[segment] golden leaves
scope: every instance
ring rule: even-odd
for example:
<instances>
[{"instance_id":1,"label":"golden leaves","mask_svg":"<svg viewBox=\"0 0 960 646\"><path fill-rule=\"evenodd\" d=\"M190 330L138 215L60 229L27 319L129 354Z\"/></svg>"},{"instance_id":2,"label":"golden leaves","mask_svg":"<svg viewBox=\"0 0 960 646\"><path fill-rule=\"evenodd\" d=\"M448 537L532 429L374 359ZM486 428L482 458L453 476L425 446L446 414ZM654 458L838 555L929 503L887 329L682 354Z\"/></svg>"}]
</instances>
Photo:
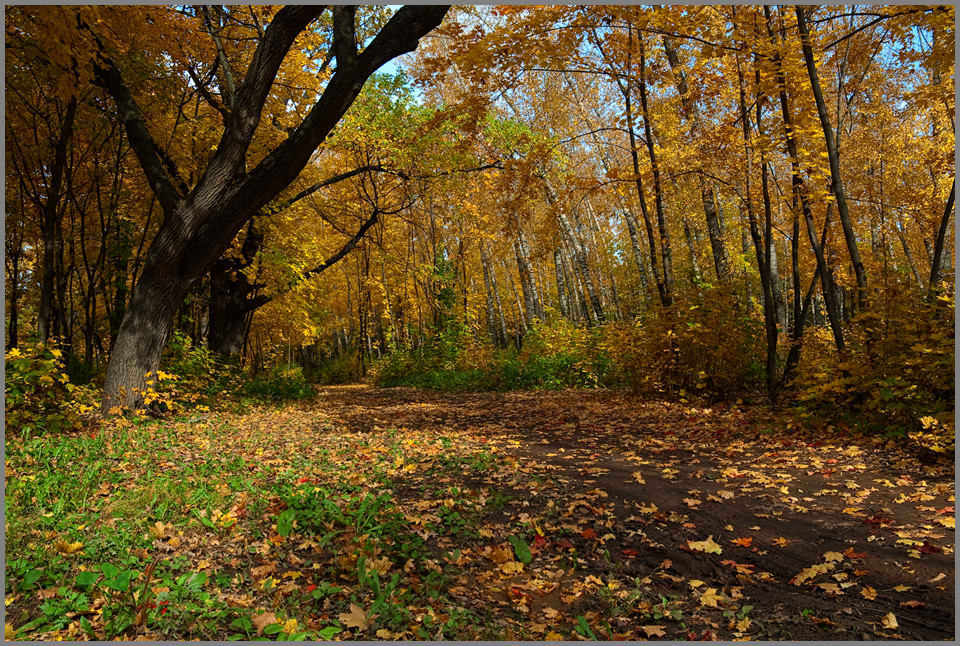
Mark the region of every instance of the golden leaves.
<instances>
[{"instance_id":1,"label":"golden leaves","mask_svg":"<svg viewBox=\"0 0 960 646\"><path fill-rule=\"evenodd\" d=\"M722 548L713 540L713 536L711 534L706 540L700 541L688 541L687 543L689 548L693 550L708 553L718 554L722 553Z\"/></svg>"}]
</instances>

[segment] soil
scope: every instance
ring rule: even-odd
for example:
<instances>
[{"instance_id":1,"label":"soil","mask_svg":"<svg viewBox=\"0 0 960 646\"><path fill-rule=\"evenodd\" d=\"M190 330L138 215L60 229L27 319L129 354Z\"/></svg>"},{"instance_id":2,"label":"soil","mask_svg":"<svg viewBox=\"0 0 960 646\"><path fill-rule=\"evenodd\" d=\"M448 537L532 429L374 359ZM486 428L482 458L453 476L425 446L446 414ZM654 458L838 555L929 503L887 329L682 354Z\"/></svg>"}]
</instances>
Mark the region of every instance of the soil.
<instances>
[{"instance_id":1,"label":"soil","mask_svg":"<svg viewBox=\"0 0 960 646\"><path fill-rule=\"evenodd\" d=\"M318 409L354 430L374 433L387 428L451 431L489 448L508 462L495 473L479 477L465 471L461 487L504 492L511 502L483 518L492 528L530 520L546 537L534 545L534 559L526 574L501 581L479 568L466 568L464 599L504 624L550 623L557 616L586 616L600 638L637 639L655 635L664 639L897 639L950 640L955 636L954 477L952 460L932 460L900 442L851 435L832 428L813 434L758 406L719 404L704 408L687 403L644 400L604 391L484 393L443 393L407 388L378 389L362 385L322 388ZM680 618L655 615L658 596L680 612ZM689 544L710 538L723 552L702 552ZM482 554L477 542L463 545ZM556 586L539 585L552 577Z\"/></svg>"}]
</instances>

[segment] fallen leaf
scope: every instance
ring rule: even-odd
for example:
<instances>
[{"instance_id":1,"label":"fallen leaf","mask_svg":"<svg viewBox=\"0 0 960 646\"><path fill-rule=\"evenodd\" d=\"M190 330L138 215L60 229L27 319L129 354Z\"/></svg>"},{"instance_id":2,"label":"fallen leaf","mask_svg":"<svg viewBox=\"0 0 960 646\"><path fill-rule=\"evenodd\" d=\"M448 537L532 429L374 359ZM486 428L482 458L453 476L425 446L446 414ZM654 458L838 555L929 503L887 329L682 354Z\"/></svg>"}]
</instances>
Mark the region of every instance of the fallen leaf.
<instances>
[{"instance_id":1,"label":"fallen leaf","mask_svg":"<svg viewBox=\"0 0 960 646\"><path fill-rule=\"evenodd\" d=\"M264 628L267 626L278 622L278 621L274 613L270 612L268 613L264 613L252 616L251 621L253 625L257 630L258 635L262 634Z\"/></svg>"},{"instance_id":2,"label":"fallen leaf","mask_svg":"<svg viewBox=\"0 0 960 646\"><path fill-rule=\"evenodd\" d=\"M876 590L872 587L868 586L864 586L860 592L863 597L869 600L874 600L877 594Z\"/></svg>"},{"instance_id":3,"label":"fallen leaf","mask_svg":"<svg viewBox=\"0 0 960 646\"><path fill-rule=\"evenodd\" d=\"M647 637L662 637L666 636L664 628L666 627L659 625L649 625L647 626L643 626L642 629L645 633Z\"/></svg>"},{"instance_id":4,"label":"fallen leaf","mask_svg":"<svg viewBox=\"0 0 960 646\"><path fill-rule=\"evenodd\" d=\"M258 578L262 578L269 574L276 572L277 568L276 563L270 563L257 567L251 568L251 574Z\"/></svg>"},{"instance_id":5,"label":"fallen leaf","mask_svg":"<svg viewBox=\"0 0 960 646\"><path fill-rule=\"evenodd\" d=\"M344 625L350 628L356 628L362 631L366 630L368 626L366 614L360 607L355 604L351 604L349 613L340 613L338 616L339 621Z\"/></svg>"},{"instance_id":6,"label":"fallen leaf","mask_svg":"<svg viewBox=\"0 0 960 646\"><path fill-rule=\"evenodd\" d=\"M739 538L730 540L733 544L748 548L752 545L752 537L746 537L744 538Z\"/></svg>"},{"instance_id":7,"label":"fallen leaf","mask_svg":"<svg viewBox=\"0 0 960 646\"><path fill-rule=\"evenodd\" d=\"M839 562L843 561L844 557L842 553L832 551L824 554L824 558L826 562Z\"/></svg>"},{"instance_id":8,"label":"fallen leaf","mask_svg":"<svg viewBox=\"0 0 960 646\"><path fill-rule=\"evenodd\" d=\"M646 484L641 472L637 471L633 472L632 476L634 481L640 484Z\"/></svg>"},{"instance_id":9,"label":"fallen leaf","mask_svg":"<svg viewBox=\"0 0 960 646\"><path fill-rule=\"evenodd\" d=\"M599 538L598 534L592 528L588 528L581 532L581 537L587 539L591 539L595 540Z\"/></svg>"},{"instance_id":10,"label":"fallen leaf","mask_svg":"<svg viewBox=\"0 0 960 646\"><path fill-rule=\"evenodd\" d=\"M713 537L711 534L705 541L688 541L688 545L690 549L703 552L718 554L722 553L722 549L719 544L713 541Z\"/></svg>"},{"instance_id":11,"label":"fallen leaf","mask_svg":"<svg viewBox=\"0 0 960 646\"><path fill-rule=\"evenodd\" d=\"M83 548L83 543L78 541L76 542L68 543L65 541L59 541L56 545L57 550L64 554L73 554L77 552Z\"/></svg>"},{"instance_id":12,"label":"fallen leaf","mask_svg":"<svg viewBox=\"0 0 960 646\"><path fill-rule=\"evenodd\" d=\"M893 630L899 627L897 620L894 614L891 612L884 616L882 620L882 626L887 629Z\"/></svg>"},{"instance_id":13,"label":"fallen leaf","mask_svg":"<svg viewBox=\"0 0 960 646\"><path fill-rule=\"evenodd\" d=\"M929 580L930 583L937 582L938 582L946 577L946 575L945 574L941 572L936 576Z\"/></svg>"},{"instance_id":14,"label":"fallen leaf","mask_svg":"<svg viewBox=\"0 0 960 646\"><path fill-rule=\"evenodd\" d=\"M717 588L707 588L702 594L700 598L700 604L703 606L714 607L718 607L718 602L724 599L722 596L717 594Z\"/></svg>"}]
</instances>

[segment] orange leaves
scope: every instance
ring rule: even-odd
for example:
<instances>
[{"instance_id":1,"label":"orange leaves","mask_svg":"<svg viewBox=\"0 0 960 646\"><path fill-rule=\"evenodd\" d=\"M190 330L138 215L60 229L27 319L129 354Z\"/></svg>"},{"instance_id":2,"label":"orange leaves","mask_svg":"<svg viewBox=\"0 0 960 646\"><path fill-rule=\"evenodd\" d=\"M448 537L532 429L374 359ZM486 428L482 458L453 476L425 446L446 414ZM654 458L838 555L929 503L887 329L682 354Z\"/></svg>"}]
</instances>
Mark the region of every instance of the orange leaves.
<instances>
[{"instance_id":1,"label":"orange leaves","mask_svg":"<svg viewBox=\"0 0 960 646\"><path fill-rule=\"evenodd\" d=\"M743 538L732 539L730 542L736 545L747 548L751 547L752 543L752 537L747 537Z\"/></svg>"}]
</instances>

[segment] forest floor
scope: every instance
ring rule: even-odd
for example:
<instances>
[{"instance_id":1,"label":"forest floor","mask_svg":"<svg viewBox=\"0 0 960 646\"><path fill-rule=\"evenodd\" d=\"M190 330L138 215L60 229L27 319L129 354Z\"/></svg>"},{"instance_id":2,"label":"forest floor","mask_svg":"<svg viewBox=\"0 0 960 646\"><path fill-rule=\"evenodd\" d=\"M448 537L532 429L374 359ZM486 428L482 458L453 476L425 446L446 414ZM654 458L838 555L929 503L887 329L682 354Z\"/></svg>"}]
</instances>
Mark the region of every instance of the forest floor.
<instances>
[{"instance_id":1,"label":"forest floor","mask_svg":"<svg viewBox=\"0 0 960 646\"><path fill-rule=\"evenodd\" d=\"M793 639L951 639L954 635L954 477L952 460L930 461L889 440L804 432L758 406L716 405L710 408L632 398L601 391L440 393L411 388L325 387L309 402L91 428L68 438L7 438L7 638L290 639Z\"/></svg>"}]
</instances>

